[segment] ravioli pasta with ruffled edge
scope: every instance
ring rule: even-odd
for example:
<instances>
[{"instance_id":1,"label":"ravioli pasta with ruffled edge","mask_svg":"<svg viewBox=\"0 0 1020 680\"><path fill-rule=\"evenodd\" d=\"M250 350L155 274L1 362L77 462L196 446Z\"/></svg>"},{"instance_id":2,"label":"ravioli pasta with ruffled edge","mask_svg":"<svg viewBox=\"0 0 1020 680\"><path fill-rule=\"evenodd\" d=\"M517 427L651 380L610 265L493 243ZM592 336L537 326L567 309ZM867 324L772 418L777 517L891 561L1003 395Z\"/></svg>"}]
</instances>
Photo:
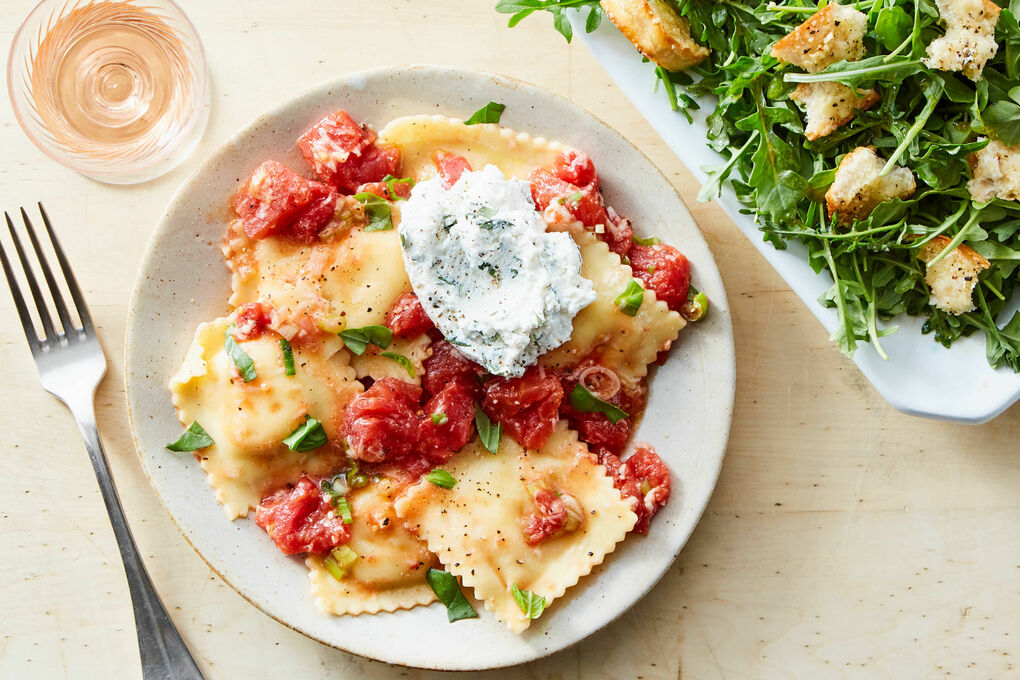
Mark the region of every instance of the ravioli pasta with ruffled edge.
<instances>
[{"instance_id":1,"label":"ravioli pasta with ruffled edge","mask_svg":"<svg viewBox=\"0 0 1020 680\"><path fill-rule=\"evenodd\" d=\"M443 116L413 116L393 120L378 134L339 110L316 123L297 142L315 177L311 179L272 160L258 166L230 199L234 212L222 249L231 275L230 316L200 325L183 366L170 383L179 419L189 430L170 449L194 452L229 519L242 517L255 507L255 520L285 554L304 554L317 607L336 615L394 611L442 599L452 620L470 616L471 606L457 592L457 579L516 633L613 551L629 531L646 532L649 520L670 497L669 469L647 444L625 457L632 430L645 401L648 366L668 349L686 323L703 315L708 301L691 286L688 261L672 246L632 238L631 224L604 203L594 165L582 151L492 124L471 125ZM581 254L578 277L594 286L594 300L573 317L570 338L515 377L495 375L469 359L437 329L404 270L400 209L418 181L441 181L447 188L491 164L501 172L508 187L524 183L548 232L568 231ZM479 204L480 220L499 211ZM501 228L498 215L480 228Z\"/></svg>"}]
</instances>

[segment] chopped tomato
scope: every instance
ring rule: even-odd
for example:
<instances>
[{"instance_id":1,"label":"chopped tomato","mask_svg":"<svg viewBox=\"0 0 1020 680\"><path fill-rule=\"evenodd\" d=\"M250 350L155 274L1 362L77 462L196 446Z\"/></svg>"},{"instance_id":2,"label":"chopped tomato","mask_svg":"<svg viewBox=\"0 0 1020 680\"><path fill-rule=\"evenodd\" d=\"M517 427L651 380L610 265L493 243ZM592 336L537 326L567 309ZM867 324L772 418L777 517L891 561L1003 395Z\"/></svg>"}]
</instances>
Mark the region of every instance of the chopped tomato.
<instances>
[{"instance_id":1,"label":"chopped tomato","mask_svg":"<svg viewBox=\"0 0 1020 680\"><path fill-rule=\"evenodd\" d=\"M448 385L425 404L421 424L420 445L422 454L434 463L442 463L449 459L452 454L459 450L471 439L474 429L474 397L472 392L462 384L453 383Z\"/></svg>"},{"instance_id":2,"label":"chopped tomato","mask_svg":"<svg viewBox=\"0 0 1020 680\"><path fill-rule=\"evenodd\" d=\"M335 175L336 186L342 191L356 192L358 187L366 183L379 182L388 175L395 175L399 173L401 155L398 147L390 146L371 145L359 156L353 156L337 168Z\"/></svg>"},{"instance_id":3,"label":"chopped tomato","mask_svg":"<svg viewBox=\"0 0 1020 680\"><path fill-rule=\"evenodd\" d=\"M354 193L361 184L378 181L389 174L396 174L400 157L399 150L394 147L376 145L377 135L373 130L357 124L344 110L338 110L322 119L303 134L297 141L298 148L319 177L328 184L347 193Z\"/></svg>"},{"instance_id":4,"label":"chopped tomato","mask_svg":"<svg viewBox=\"0 0 1020 680\"><path fill-rule=\"evenodd\" d=\"M233 335L237 341L248 341L257 339L265 333L271 322L271 311L267 306L257 302L255 303L246 303L239 307L235 314L235 327Z\"/></svg>"},{"instance_id":5,"label":"chopped tomato","mask_svg":"<svg viewBox=\"0 0 1020 680\"><path fill-rule=\"evenodd\" d=\"M375 182L368 182L357 187L356 193L371 193L390 201L400 198L406 199L410 197L413 186L410 181L395 181L391 183L384 181L379 181Z\"/></svg>"},{"instance_id":6,"label":"chopped tomato","mask_svg":"<svg viewBox=\"0 0 1020 680\"><path fill-rule=\"evenodd\" d=\"M545 489L540 489L534 493L533 498L537 511L524 518L522 522L522 528L526 542L533 545L538 543L558 533L564 529L567 519L567 510L564 502L552 491Z\"/></svg>"},{"instance_id":7,"label":"chopped tomato","mask_svg":"<svg viewBox=\"0 0 1020 680\"><path fill-rule=\"evenodd\" d=\"M563 378L563 390L568 397L563 400L561 414L578 433L579 439L588 444L590 449L599 456L606 452L618 455L622 452L632 432L634 417L644 406L644 393L642 388L632 389L621 387L617 378L617 389L611 394L602 394L600 398L622 409L629 416L612 423L605 414L598 412L585 412L577 411L570 402L569 396L578 382L575 378ZM586 383L585 387L592 391L592 387Z\"/></svg>"},{"instance_id":8,"label":"chopped tomato","mask_svg":"<svg viewBox=\"0 0 1020 680\"><path fill-rule=\"evenodd\" d=\"M413 338L434 328L432 320L428 317L416 294L410 291L399 296L387 314L385 325L391 329L396 336L404 338Z\"/></svg>"},{"instance_id":9,"label":"chopped tomato","mask_svg":"<svg viewBox=\"0 0 1020 680\"><path fill-rule=\"evenodd\" d=\"M447 385L456 383L461 385L475 397L479 393L478 377L484 373L484 369L474 362L466 357L450 343L445 340L437 340L430 345L431 355L423 361L422 387L427 395L434 396L440 393Z\"/></svg>"},{"instance_id":10,"label":"chopped tomato","mask_svg":"<svg viewBox=\"0 0 1020 680\"><path fill-rule=\"evenodd\" d=\"M690 283L690 262L677 248L663 244L645 246L634 244L629 254L633 274L644 282L645 287L655 292L656 298L665 302L670 309L676 311L687 301Z\"/></svg>"},{"instance_id":11,"label":"chopped tomato","mask_svg":"<svg viewBox=\"0 0 1020 680\"><path fill-rule=\"evenodd\" d=\"M287 227L312 203L322 198L323 193L307 180L277 161L264 161L255 169L250 177L232 198L232 206L242 221L244 233L254 239L266 237Z\"/></svg>"},{"instance_id":12,"label":"chopped tomato","mask_svg":"<svg viewBox=\"0 0 1020 680\"><path fill-rule=\"evenodd\" d=\"M630 499L631 505L638 518L633 530L642 534L647 534L651 518L668 502L671 491L670 471L651 445L641 443L636 445L636 450L623 462L613 454L600 455L600 462L605 466L610 477L614 478L614 484L625 500Z\"/></svg>"},{"instance_id":13,"label":"chopped tomato","mask_svg":"<svg viewBox=\"0 0 1020 680\"><path fill-rule=\"evenodd\" d=\"M554 160L554 172L559 179L579 187L590 187L596 191L599 186L599 180L593 163L586 153L574 149L559 153Z\"/></svg>"},{"instance_id":14,"label":"chopped tomato","mask_svg":"<svg viewBox=\"0 0 1020 680\"><path fill-rule=\"evenodd\" d=\"M489 417L498 421L515 441L526 448L540 449L552 433L558 421L560 407L564 394L559 379L539 366L532 366L519 378L496 377L489 380L483 385L484 395L482 407Z\"/></svg>"},{"instance_id":15,"label":"chopped tomato","mask_svg":"<svg viewBox=\"0 0 1020 680\"><path fill-rule=\"evenodd\" d=\"M312 190L313 198L306 207L302 209L297 218L288 227L288 232L297 238L307 243L313 243L318 239L320 230L332 219L336 211L337 193L322 183L313 181L308 183Z\"/></svg>"},{"instance_id":16,"label":"chopped tomato","mask_svg":"<svg viewBox=\"0 0 1020 680\"><path fill-rule=\"evenodd\" d=\"M598 236L609 245L610 250L623 257L628 255L633 246L633 230L630 220L619 215L612 207L607 207L607 214L609 221L606 225L606 232Z\"/></svg>"},{"instance_id":17,"label":"chopped tomato","mask_svg":"<svg viewBox=\"0 0 1020 680\"><path fill-rule=\"evenodd\" d=\"M413 452L417 441L419 425L418 408L422 388L410 383L388 377L377 381L369 388L350 401L344 413L343 434L348 443L350 455L365 462L377 462L403 457Z\"/></svg>"},{"instance_id":18,"label":"chopped tomato","mask_svg":"<svg viewBox=\"0 0 1020 680\"><path fill-rule=\"evenodd\" d=\"M537 168L530 173L529 178L531 185L533 199L539 211L544 211L552 204L561 206L575 219L581 222L584 226L593 228L597 225L606 225L609 220L600 194L593 187L580 187L557 177L552 171L544 168Z\"/></svg>"},{"instance_id":19,"label":"chopped tomato","mask_svg":"<svg viewBox=\"0 0 1020 680\"><path fill-rule=\"evenodd\" d=\"M257 525L264 529L285 555L305 553L323 554L340 544L346 543L350 538L349 528L334 514L331 503L324 498L317 484L307 477L302 477L294 487L282 489L262 499L256 510L255 519Z\"/></svg>"},{"instance_id":20,"label":"chopped tomato","mask_svg":"<svg viewBox=\"0 0 1020 680\"><path fill-rule=\"evenodd\" d=\"M459 179L463 172L472 170L468 161L462 156L445 151L441 149L436 149L432 155L432 159L444 183L447 188L452 187Z\"/></svg>"}]
</instances>

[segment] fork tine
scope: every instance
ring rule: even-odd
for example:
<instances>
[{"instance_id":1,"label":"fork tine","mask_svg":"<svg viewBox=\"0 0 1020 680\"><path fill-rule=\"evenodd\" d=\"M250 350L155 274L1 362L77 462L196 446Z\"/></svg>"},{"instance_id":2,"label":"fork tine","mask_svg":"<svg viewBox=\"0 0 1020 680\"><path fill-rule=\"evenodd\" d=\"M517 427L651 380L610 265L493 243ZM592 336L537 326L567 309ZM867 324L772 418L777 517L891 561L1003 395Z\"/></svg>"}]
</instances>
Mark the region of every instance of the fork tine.
<instances>
[{"instance_id":1,"label":"fork tine","mask_svg":"<svg viewBox=\"0 0 1020 680\"><path fill-rule=\"evenodd\" d=\"M28 261L9 214L5 212L6 222L31 293L47 340L54 339L56 335L51 317L32 270Z\"/></svg>"},{"instance_id":2,"label":"fork tine","mask_svg":"<svg viewBox=\"0 0 1020 680\"><path fill-rule=\"evenodd\" d=\"M94 327L89 310L73 272L54 231L43 204L39 201L38 206L48 235L70 294L74 303L85 334L94 333Z\"/></svg>"},{"instance_id":3,"label":"fork tine","mask_svg":"<svg viewBox=\"0 0 1020 680\"><path fill-rule=\"evenodd\" d=\"M6 253L1 243L0 245L0 261L12 295L27 340L33 353L39 349L40 343L31 318Z\"/></svg>"},{"instance_id":4,"label":"fork tine","mask_svg":"<svg viewBox=\"0 0 1020 680\"><path fill-rule=\"evenodd\" d=\"M23 206L20 210L30 240L41 268L59 318L64 333L68 338L76 334L76 330L70 319L66 303L54 277L47 260L41 248L35 229Z\"/></svg>"}]
</instances>

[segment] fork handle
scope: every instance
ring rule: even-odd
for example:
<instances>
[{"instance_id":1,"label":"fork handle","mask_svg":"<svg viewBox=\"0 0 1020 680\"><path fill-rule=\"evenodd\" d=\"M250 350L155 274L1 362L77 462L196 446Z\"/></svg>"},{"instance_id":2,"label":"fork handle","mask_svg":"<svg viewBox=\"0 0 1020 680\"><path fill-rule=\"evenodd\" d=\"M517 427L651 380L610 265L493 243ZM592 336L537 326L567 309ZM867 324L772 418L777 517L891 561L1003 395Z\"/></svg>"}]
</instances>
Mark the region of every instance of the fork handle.
<instances>
[{"instance_id":1,"label":"fork handle","mask_svg":"<svg viewBox=\"0 0 1020 680\"><path fill-rule=\"evenodd\" d=\"M141 660L143 680L205 680L179 633L167 613L154 588L140 556L126 520L97 428L92 394L84 401L68 405L77 423L85 442L111 522L124 565L132 602Z\"/></svg>"}]
</instances>

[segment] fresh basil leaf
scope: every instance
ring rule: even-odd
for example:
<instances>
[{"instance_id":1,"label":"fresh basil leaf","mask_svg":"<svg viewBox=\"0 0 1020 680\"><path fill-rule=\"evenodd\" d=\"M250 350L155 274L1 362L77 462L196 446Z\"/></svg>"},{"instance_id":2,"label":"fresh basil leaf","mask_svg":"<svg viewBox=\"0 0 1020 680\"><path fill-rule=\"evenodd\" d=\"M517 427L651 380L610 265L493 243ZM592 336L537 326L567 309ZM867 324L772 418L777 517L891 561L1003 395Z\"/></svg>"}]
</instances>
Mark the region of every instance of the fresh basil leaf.
<instances>
[{"instance_id":1,"label":"fresh basil leaf","mask_svg":"<svg viewBox=\"0 0 1020 680\"><path fill-rule=\"evenodd\" d=\"M257 376L253 361L249 355L240 347L233 335L235 327L232 323L226 330L224 348L229 357L231 358L241 377L245 382L249 382L255 379Z\"/></svg>"},{"instance_id":2,"label":"fresh basil leaf","mask_svg":"<svg viewBox=\"0 0 1020 680\"><path fill-rule=\"evenodd\" d=\"M436 412L431 414L431 420L434 425L440 426L445 424L448 422L448 418L446 414L442 412Z\"/></svg>"},{"instance_id":3,"label":"fresh basil leaf","mask_svg":"<svg viewBox=\"0 0 1020 680\"><path fill-rule=\"evenodd\" d=\"M445 489L452 489L456 484L456 479L446 470L439 468L432 469L432 471L425 475L425 479L435 485Z\"/></svg>"},{"instance_id":4,"label":"fresh basil leaf","mask_svg":"<svg viewBox=\"0 0 1020 680\"><path fill-rule=\"evenodd\" d=\"M370 325L362 327L342 330L339 334L346 347L355 354L360 356L365 352L368 344L373 344L382 349L386 349L392 341L392 332L388 327L379 325Z\"/></svg>"},{"instance_id":5,"label":"fresh basil leaf","mask_svg":"<svg viewBox=\"0 0 1020 680\"><path fill-rule=\"evenodd\" d=\"M283 357L285 371L285 375L290 376L294 376L296 372L292 348L288 340L281 337L280 342L281 350Z\"/></svg>"},{"instance_id":6,"label":"fresh basil leaf","mask_svg":"<svg viewBox=\"0 0 1020 680\"><path fill-rule=\"evenodd\" d=\"M211 437L197 421L193 421L181 436L175 441L166 445L167 449L174 452L189 452L214 445L214 441Z\"/></svg>"},{"instance_id":7,"label":"fresh basil leaf","mask_svg":"<svg viewBox=\"0 0 1020 680\"><path fill-rule=\"evenodd\" d=\"M325 432L320 421L306 415L306 421L291 433L283 442L292 451L305 452L313 450L326 444L328 440Z\"/></svg>"},{"instance_id":8,"label":"fresh basil leaf","mask_svg":"<svg viewBox=\"0 0 1020 680\"><path fill-rule=\"evenodd\" d=\"M502 432L502 424L498 423L494 426L486 413L480 407L476 402L475 407L475 422L477 431L480 439L487 450L493 454L497 454Z\"/></svg>"},{"instance_id":9,"label":"fresh basil leaf","mask_svg":"<svg viewBox=\"0 0 1020 680\"><path fill-rule=\"evenodd\" d=\"M447 609L448 619L450 623L469 618L477 618L477 613L474 609L461 590L456 577L448 572L430 568L426 574L426 580L438 599Z\"/></svg>"},{"instance_id":10,"label":"fresh basil leaf","mask_svg":"<svg viewBox=\"0 0 1020 680\"><path fill-rule=\"evenodd\" d=\"M355 193L353 197L361 202L364 207L365 213L369 220L368 224L364 228L365 232L387 231L393 229L393 225L391 211L391 205L387 200L373 193L368 192Z\"/></svg>"},{"instance_id":11,"label":"fresh basil leaf","mask_svg":"<svg viewBox=\"0 0 1020 680\"><path fill-rule=\"evenodd\" d=\"M643 301L644 297L644 289L637 279L631 279L627 287L614 301L622 312L630 316L635 316Z\"/></svg>"},{"instance_id":12,"label":"fresh basil leaf","mask_svg":"<svg viewBox=\"0 0 1020 680\"><path fill-rule=\"evenodd\" d=\"M465 121L465 125L484 124L496 124L500 122L501 115L506 108L504 104L494 102L490 102L477 111Z\"/></svg>"},{"instance_id":13,"label":"fresh basil leaf","mask_svg":"<svg viewBox=\"0 0 1020 680\"><path fill-rule=\"evenodd\" d=\"M512 593L515 600L521 610L528 619L536 619L543 613L546 603L544 597L527 590L520 590L516 584L512 584Z\"/></svg>"},{"instance_id":14,"label":"fresh basil leaf","mask_svg":"<svg viewBox=\"0 0 1020 680\"><path fill-rule=\"evenodd\" d=\"M629 417L628 413L618 407L595 396L579 382L572 391L569 397L571 404L577 411L584 412L596 412L605 414L611 423L615 423L622 419Z\"/></svg>"},{"instance_id":15,"label":"fresh basil leaf","mask_svg":"<svg viewBox=\"0 0 1020 680\"><path fill-rule=\"evenodd\" d=\"M382 181L386 183L390 201L395 202L407 199L397 194L395 188L395 184L409 184L412 189L415 184L414 179L409 177L403 178L399 178L392 175L386 175Z\"/></svg>"},{"instance_id":16,"label":"fresh basil leaf","mask_svg":"<svg viewBox=\"0 0 1020 680\"><path fill-rule=\"evenodd\" d=\"M409 358L398 353L392 352L382 352L381 356L391 359L403 367L411 379L416 377L415 369Z\"/></svg>"}]
</instances>

